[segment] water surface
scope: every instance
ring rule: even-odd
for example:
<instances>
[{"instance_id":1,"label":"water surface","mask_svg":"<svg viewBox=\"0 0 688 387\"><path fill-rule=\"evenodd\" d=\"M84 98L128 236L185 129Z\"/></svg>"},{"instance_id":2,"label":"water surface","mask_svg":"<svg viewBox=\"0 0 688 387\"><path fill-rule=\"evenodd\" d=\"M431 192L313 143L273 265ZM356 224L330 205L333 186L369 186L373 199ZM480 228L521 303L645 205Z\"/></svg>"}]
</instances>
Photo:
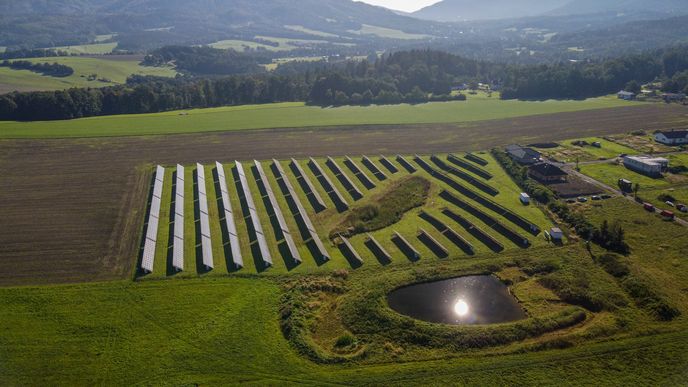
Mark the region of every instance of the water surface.
<instances>
[{"instance_id":1,"label":"water surface","mask_svg":"<svg viewBox=\"0 0 688 387\"><path fill-rule=\"evenodd\" d=\"M401 314L421 320L430 322L457 325L502 323L523 319L527 317L526 313L517 301L509 292L508 288L494 276L469 276L407 286L396 290L388 294L388 303L391 308Z\"/></svg>"}]
</instances>

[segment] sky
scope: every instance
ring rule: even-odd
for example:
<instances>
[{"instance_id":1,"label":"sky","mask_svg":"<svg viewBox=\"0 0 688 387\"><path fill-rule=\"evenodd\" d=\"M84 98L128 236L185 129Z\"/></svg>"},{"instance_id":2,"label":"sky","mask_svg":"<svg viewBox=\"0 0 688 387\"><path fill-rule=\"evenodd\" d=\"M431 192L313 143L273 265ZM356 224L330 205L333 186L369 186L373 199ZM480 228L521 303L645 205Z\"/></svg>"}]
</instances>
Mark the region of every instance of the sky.
<instances>
[{"instance_id":1,"label":"sky","mask_svg":"<svg viewBox=\"0 0 688 387\"><path fill-rule=\"evenodd\" d=\"M388 8L401 11L410 12L418 10L424 7L438 2L440 0L357 0L363 2Z\"/></svg>"}]
</instances>

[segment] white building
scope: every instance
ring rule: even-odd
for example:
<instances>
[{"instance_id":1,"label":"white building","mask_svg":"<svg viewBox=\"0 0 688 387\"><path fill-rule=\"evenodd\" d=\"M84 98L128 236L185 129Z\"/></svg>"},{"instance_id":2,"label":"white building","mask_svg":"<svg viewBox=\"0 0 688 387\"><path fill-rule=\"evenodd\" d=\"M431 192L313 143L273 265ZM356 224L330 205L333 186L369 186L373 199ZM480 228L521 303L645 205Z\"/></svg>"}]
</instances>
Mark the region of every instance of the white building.
<instances>
[{"instance_id":1,"label":"white building","mask_svg":"<svg viewBox=\"0 0 688 387\"><path fill-rule=\"evenodd\" d=\"M659 132L655 134L655 140L660 143L667 145L677 145L688 144L688 130L679 130L677 131Z\"/></svg>"},{"instance_id":2,"label":"white building","mask_svg":"<svg viewBox=\"0 0 688 387\"><path fill-rule=\"evenodd\" d=\"M623 158L624 166L627 168L642 174L650 176L659 176L668 168L669 160L664 158L655 158L644 156L627 156Z\"/></svg>"}]
</instances>

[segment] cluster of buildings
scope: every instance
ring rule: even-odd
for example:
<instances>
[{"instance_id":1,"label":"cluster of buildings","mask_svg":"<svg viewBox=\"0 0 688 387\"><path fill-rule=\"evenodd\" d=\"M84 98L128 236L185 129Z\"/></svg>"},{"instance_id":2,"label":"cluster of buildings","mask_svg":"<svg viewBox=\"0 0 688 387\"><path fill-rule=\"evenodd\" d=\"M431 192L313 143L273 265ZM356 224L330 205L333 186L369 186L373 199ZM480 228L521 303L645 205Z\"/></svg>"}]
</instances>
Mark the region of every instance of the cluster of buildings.
<instances>
[{"instance_id":1,"label":"cluster of buildings","mask_svg":"<svg viewBox=\"0 0 688 387\"><path fill-rule=\"evenodd\" d=\"M567 181L568 174L560 168L553 164L543 161L541 153L531 148L517 145L510 145L505 148L508 155L517 163L521 165L528 166L528 173L533 178L544 183L555 183Z\"/></svg>"},{"instance_id":2,"label":"cluster of buildings","mask_svg":"<svg viewBox=\"0 0 688 387\"><path fill-rule=\"evenodd\" d=\"M664 101L668 103L675 102L682 102L686 100L687 96L683 93L664 93L657 95L656 93L650 94L644 93L640 95L629 91L622 90L617 93L618 100L619 99L630 101L635 100L640 96L649 97L660 97Z\"/></svg>"}]
</instances>

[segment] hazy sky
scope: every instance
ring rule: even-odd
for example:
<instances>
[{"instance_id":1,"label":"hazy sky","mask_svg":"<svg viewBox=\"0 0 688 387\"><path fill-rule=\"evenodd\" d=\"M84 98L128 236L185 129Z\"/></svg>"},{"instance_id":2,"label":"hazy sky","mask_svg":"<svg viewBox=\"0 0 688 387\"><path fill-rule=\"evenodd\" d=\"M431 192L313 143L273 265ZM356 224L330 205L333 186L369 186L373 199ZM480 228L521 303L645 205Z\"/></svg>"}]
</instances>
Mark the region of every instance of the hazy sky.
<instances>
[{"instance_id":1,"label":"hazy sky","mask_svg":"<svg viewBox=\"0 0 688 387\"><path fill-rule=\"evenodd\" d=\"M441 0L357 0L367 3L375 5L383 6L392 9L399 10L408 12L415 11L429 5L436 3Z\"/></svg>"}]
</instances>

